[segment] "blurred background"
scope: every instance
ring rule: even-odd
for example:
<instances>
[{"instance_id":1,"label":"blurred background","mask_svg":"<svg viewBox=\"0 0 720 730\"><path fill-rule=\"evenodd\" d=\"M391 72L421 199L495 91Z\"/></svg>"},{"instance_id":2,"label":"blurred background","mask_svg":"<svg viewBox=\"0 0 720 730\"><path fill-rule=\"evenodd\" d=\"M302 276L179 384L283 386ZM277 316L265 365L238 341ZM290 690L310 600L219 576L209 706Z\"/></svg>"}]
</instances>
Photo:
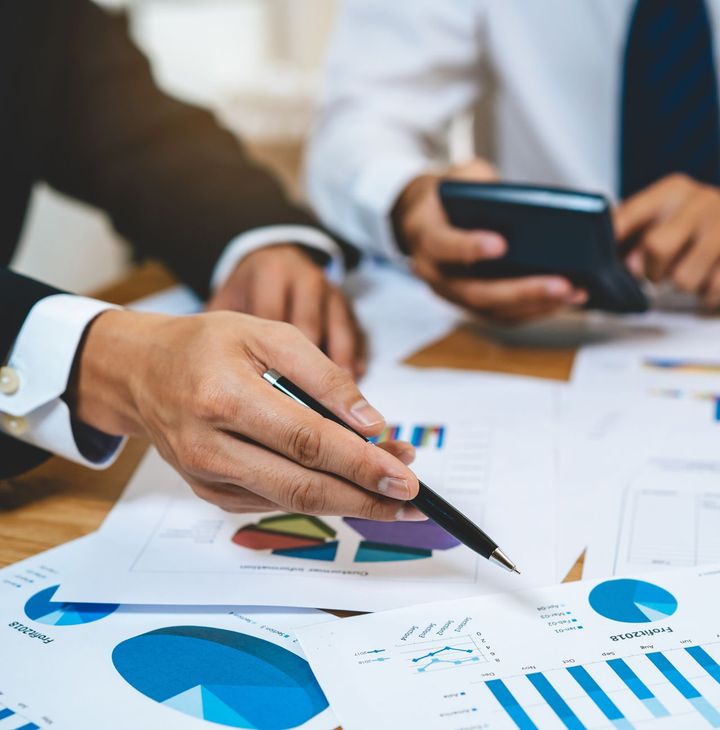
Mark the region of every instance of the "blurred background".
<instances>
[{"instance_id":1,"label":"blurred background","mask_svg":"<svg viewBox=\"0 0 720 730\"><path fill-rule=\"evenodd\" d=\"M158 84L174 96L210 107L228 128L240 134L256 155L276 169L295 193L303 140L308 130L320 89L322 66L338 0L97 0L100 5L129 14L133 37L150 59ZM43 186L38 186L13 265L18 271L30 274L57 286L80 292L89 292L121 276L131 264L128 246L114 234L105 216L87 206L77 204Z\"/></svg>"}]
</instances>

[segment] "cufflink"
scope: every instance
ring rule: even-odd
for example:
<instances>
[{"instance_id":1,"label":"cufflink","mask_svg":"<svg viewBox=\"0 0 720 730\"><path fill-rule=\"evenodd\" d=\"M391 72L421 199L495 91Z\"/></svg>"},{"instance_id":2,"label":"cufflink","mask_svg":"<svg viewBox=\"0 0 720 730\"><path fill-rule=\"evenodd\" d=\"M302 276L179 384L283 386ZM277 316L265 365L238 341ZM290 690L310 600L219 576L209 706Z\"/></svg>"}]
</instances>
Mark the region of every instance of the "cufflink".
<instances>
[{"instance_id":1,"label":"cufflink","mask_svg":"<svg viewBox=\"0 0 720 730\"><path fill-rule=\"evenodd\" d=\"M20 384L19 376L16 370L9 367L5 366L0 368L0 394L7 395L13 395L18 391Z\"/></svg>"},{"instance_id":2,"label":"cufflink","mask_svg":"<svg viewBox=\"0 0 720 730\"><path fill-rule=\"evenodd\" d=\"M13 416L9 414L2 414L2 425L5 431L15 437L19 437L27 432L29 425L27 420L23 417Z\"/></svg>"}]
</instances>

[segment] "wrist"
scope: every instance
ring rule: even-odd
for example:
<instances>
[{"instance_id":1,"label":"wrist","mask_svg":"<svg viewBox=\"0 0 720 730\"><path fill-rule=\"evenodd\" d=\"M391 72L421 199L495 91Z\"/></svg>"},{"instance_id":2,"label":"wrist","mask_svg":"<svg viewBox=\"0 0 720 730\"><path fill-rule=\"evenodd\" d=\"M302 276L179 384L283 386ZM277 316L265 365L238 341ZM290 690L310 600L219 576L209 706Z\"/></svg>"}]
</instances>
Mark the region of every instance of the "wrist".
<instances>
[{"instance_id":1,"label":"wrist","mask_svg":"<svg viewBox=\"0 0 720 730\"><path fill-rule=\"evenodd\" d=\"M66 396L70 408L75 418L105 433L117 435L135 435L143 432L142 423L135 393L134 381L141 377L147 357L147 345L155 341L154 330L158 323L171 318L161 315L154 315L119 310L103 312L91 322L85 332L77 353Z\"/></svg>"}]
</instances>

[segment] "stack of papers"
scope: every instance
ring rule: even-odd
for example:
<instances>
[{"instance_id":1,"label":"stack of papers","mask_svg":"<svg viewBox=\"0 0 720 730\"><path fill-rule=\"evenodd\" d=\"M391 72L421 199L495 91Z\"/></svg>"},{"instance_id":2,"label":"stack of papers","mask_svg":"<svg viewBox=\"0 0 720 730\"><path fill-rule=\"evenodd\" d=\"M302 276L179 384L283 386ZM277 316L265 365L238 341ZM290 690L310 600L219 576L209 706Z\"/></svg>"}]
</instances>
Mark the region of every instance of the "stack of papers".
<instances>
[{"instance_id":1,"label":"stack of papers","mask_svg":"<svg viewBox=\"0 0 720 730\"><path fill-rule=\"evenodd\" d=\"M522 576L503 573L432 523L385 523L341 517L282 513L230 514L202 501L152 449L98 533L0 571L0 612L4 670L0 670L0 730L229 727L289 730L414 728L452 730L521 728L720 727L720 627L716 623L720 560L720 323L686 314L653 313L625 319L590 315L580 323L584 341L569 384L520 377L402 367L398 361L455 328L463 316L405 273L370 262L353 275L350 286L362 324L370 334L371 368L361 388L388 419L384 438L406 439L417 447L417 475L485 529L518 562ZM136 304L139 310L191 314L199 303L180 287ZM585 550L584 582L558 585ZM319 609L376 612L342 621Z\"/></svg>"}]
</instances>

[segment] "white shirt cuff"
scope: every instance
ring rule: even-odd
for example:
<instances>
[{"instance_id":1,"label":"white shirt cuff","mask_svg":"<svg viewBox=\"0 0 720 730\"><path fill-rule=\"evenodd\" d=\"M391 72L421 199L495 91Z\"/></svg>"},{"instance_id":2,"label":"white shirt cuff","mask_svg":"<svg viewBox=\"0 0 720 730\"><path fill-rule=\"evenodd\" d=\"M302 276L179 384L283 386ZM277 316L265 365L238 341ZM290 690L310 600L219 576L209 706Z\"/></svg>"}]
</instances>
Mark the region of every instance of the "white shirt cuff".
<instances>
[{"instance_id":1,"label":"white shirt cuff","mask_svg":"<svg viewBox=\"0 0 720 730\"><path fill-rule=\"evenodd\" d=\"M73 422L69 408L61 398L66 390L79 343L89 323L103 311L119 308L111 304L88 298L58 293L38 301L30 311L17 337L4 369L0 385L0 431L32 445L93 468L105 468L115 459L125 440L119 437L107 435L78 422Z\"/></svg>"},{"instance_id":2,"label":"white shirt cuff","mask_svg":"<svg viewBox=\"0 0 720 730\"><path fill-rule=\"evenodd\" d=\"M333 239L316 229L307 226L293 225L279 225L258 228L239 235L228 244L221 255L214 269L211 280L211 291L216 291L224 284L241 261L256 250L269 246L291 243L303 245L325 253L331 258L325 273L331 281L340 282L344 274L344 260L339 246Z\"/></svg>"}]
</instances>

